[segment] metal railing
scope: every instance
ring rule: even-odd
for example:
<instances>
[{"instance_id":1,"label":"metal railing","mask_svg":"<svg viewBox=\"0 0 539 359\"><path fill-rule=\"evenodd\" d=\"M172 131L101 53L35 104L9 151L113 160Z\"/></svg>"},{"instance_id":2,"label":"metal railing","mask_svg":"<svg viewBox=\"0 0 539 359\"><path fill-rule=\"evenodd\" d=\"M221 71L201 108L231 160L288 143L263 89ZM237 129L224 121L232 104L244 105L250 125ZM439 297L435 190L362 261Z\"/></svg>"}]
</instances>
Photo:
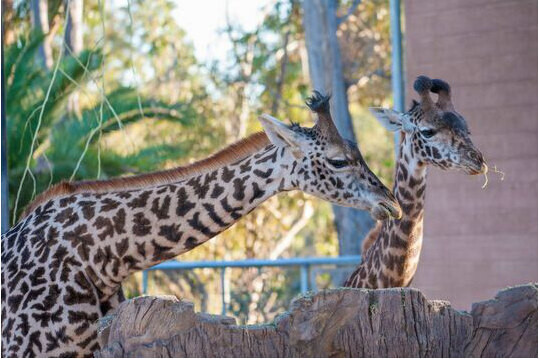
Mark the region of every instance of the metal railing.
<instances>
[{"instance_id":1,"label":"metal railing","mask_svg":"<svg viewBox=\"0 0 539 359\"><path fill-rule=\"evenodd\" d=\"M317 257L295 258L269 260L259 259L250 259L235 261L207 261L185 262L174 260L161 263L142 272L142 288L143 294L147 294L148 290L149 272L159 270L187 270L209 268L220 269L221 294L222 314L225 315L228 304L226 300L226 268L251 268L274 267L300 267L300 287L301 293L305 293L310 289L316 289L314 280L311 269L315 267L328 265L341 266L347 266L358 265L361 260L361 256L344 256L340 257Z\"/></svg>"}]
</instances>

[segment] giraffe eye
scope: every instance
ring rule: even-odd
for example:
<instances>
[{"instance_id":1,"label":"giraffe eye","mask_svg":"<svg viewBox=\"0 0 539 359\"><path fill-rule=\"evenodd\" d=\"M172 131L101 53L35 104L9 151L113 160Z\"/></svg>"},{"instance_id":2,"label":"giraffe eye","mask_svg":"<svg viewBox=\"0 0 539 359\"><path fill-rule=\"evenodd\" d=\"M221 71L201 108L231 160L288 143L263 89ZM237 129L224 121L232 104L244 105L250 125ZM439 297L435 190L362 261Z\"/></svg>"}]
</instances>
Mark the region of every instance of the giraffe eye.
<instances>
[{"instance_id":1,"label":"giraffe eye","mask_svg":"<svg viewBox=\"0 0 539 359\"><path fill-rule=\"evenodd\" d=\"M344 159L328 159L328 161L333 167L337 168L341 168L345 167L349 165L349 161L348 161Z\"/></svg>"},{"instance_id":2,"label":"giraffe eye","mask_svg":"<svg viewBox=\"0 0 539 359\"><path fill-rule=\"evenodd\" d=\"M420 131L421 135L426 138L429 138L435 135L436 131L432 129L425 129Z\"/></svg>"}]
</instances>

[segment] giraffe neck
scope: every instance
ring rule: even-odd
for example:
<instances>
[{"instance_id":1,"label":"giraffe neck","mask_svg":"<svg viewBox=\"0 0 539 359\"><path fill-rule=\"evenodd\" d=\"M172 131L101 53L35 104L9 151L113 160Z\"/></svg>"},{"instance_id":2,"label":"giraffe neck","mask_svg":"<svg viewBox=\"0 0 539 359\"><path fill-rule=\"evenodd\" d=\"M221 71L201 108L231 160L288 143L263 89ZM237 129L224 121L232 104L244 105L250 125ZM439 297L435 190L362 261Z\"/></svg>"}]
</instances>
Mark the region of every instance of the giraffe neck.
<instances>
[{"instance_id":1,"label":"giraffe neck","mask_svg":"<svg viewBox=\"0 0 539 359\"><path fill-rule=\"evenodd\" d=\"M408 286L416 271L421 249L423 236L423 225L424 203L426 184L426 165L418 160L414 153L409 136L400 135L402 139L396 164L393 193L401 205L403 212L402 218L398 220L393 219L382 222L377 238L364 254L362 263L355 270L346 282L345 286L377 288Z\"/></svg>"},{"instance_id":2,"label":"giraffe neck","mask_svg":"<svg viewBox=\"0 0 539 359\"><path fill-rule=\"evenodd\" d=\"M288 149L270 145L237 162L181 181L138 190L109 192L92 195L77 194L73 209L84 216L90 211L97 213L88 223L88 234L83 233L86 227L79 226L79 233L72 237L78 241L87 237L87 247L82 252L88 265L87 271L96 286L102 293L102 298L106 298L114 293L123 279L133 272L145 269L197 247L228 228L267 199L281 191L294 189L296 185L290 178L296 167L296 161ZM71 238L68 232L64 237Z\"/></svg>"}]
</instances>

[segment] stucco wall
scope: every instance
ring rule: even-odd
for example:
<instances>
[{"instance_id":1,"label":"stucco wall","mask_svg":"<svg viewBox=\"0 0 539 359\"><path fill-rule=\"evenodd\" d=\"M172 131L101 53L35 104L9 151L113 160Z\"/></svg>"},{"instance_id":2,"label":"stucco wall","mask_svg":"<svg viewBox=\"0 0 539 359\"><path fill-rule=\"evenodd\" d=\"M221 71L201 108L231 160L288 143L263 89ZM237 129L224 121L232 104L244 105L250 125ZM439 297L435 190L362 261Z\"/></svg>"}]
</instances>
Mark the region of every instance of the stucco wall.
<instances>
[{"instance_id":1,"label":"stucco wall","mask_svg":"<svg viewBox=\"0 0 539 359\"><path fill-rule=\"evenodd\" d=\"M431 168L428 177L425 223L425 240L419 268L412 286L419 288L430 298L441 298L450 300L456 308L466 308L474 301L492 297L498 288L537 280L537 19L537 0L405 0L405 50L407 103L418 96L411 90L414 79L421 74L446 80L452 85L454 106L467 120L475 143L483 153L490 166L495 165L506 173L502 182L497 174L490 173L488 187L482 190L483 178L473 178L460 173L451 173Z\"/></svg>"}]
</instances>

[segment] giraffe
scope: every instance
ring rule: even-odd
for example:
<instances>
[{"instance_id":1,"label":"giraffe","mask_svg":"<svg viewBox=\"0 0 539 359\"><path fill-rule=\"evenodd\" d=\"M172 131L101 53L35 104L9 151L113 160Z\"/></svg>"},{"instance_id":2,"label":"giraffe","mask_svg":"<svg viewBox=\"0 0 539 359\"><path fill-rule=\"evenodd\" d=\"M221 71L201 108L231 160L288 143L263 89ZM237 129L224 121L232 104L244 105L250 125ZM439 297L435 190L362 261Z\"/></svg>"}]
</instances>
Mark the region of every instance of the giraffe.
<instances>
[{"instance_id":1,"label":"giraffe","mask_svg":"<svg viewBox=\"0 0 539 359\"><path fill-rule=\"evenodd\" d=\"M137 176L100 181L89 181L60 184L43 193L31 204L23 217L2 239L2 356L90 356L98 348L96 324L98 320L122 301L121 283L130 273L145 269L195 248L225 230L268 198L280 192L300 190L337 204L370 210L374 218L399 217L401 210L394 196L369 169L356 145L340 137L330 114L329 97L316 92L306 103L318 117L314 127L306 128L295 124L287 125L268 115L259 117L264 130L228 147L208 158L185 167Z\"/></svg>"},{"instance_id":2,"label":"giraffe","mask_svg":"<svg viewBox=\"0 0 539 359\"><path fill-rule=\"evenodd\" d=\"M486 173L488 169L481 153L472 143L466 121L454 108L451 99L451 90L449 84L442 80L419 76L414 83L414 88L420 96L420 102L413 101L411 109L404 114L389 109L377 108L370 109L376 118L389 130L400 131L400 145L398 157L396 161L393 192L401 205L403 211L402 218L379 221L376 226L365 238L362 248L362 261L346 281L343 286L361 288L381 288L409 286L415 274L422 245L424 204L426 184L427 166L430 164L442 169L460 169L470 175ZM430 98L430 91L439 95L436 103Z\"/></svg>"}]
</instances>

